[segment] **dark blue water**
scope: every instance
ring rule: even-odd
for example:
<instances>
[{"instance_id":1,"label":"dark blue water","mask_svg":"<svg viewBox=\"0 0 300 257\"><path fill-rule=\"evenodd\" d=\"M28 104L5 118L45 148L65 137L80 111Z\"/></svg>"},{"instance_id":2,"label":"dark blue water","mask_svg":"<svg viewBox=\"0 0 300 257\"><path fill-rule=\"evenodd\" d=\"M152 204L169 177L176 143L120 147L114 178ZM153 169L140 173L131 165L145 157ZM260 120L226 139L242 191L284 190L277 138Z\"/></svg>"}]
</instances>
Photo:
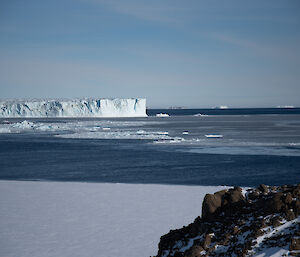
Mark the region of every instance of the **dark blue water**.
<instances>
[{"instance_id":1,"label":"dark blue water","mask_svg":"<svg viewBox=\"0 0 300 257\"><path fill-rule=\"evenodd\" d=\"M271 184L294 183L300 181L300 157L290 156L239 155L199 154L166 151L162 148L149 146L145 147L140 141L134 140L93 140L63 139L48 137L14 137L8 136L0 138L0 158L1 162L0 179L19 180L48 180L71 181L107 182L142 183L181 184L194 185L233 185L252 186L262 183ZM133 143L135 147L131 148Z\"/></svg>"},{"instance_id":2,"label":"dark blue water","mask_svg":"<svg viewBox=\"0 0 300 257\"><path fill-rule=\"evenodd\" d=\"M167 112L175 117L164 118L126 119L113 119L119 122L130 121L146 123L137 127L119 127L117 131L150 130L169 131L169 137L175 137L182 136L182 130L187 130L191 133L185 136L185 141L173 144L171 139L165 144L156 144L151 140L104 139L94 138L88 139L55 137L59 132L44 132L28 131L17 133L0 134L0 180L35 180L134 183L178 184L187 185L228 185L255 186L263 183L271 185L300 183L300 115L287 115L243 116L247 110L242 109L238 115L236 109L230 112L235 112L234 116L219 115L215 117L187 117L193 113L205 113L201 110L151 110L147 112L154 115L160 112ZM202 135L210 131L216 131L224 135L224 140L206 140ZM45 122L59 123L63 120L44 120ZM280 109L284 111L299 111L299 109ZM254 114L260 114L267 109L262 109ZM210 110L218 112L230 111L230 110Z\"/></svg>"},{"instance_id":3,"label":"dark blue water","mask_svg":"<svg viewBox=\"0 0 300 257\"><path fill-rule=\"evenodd\" d=\"M147 113L148 115L153 116L158 113L167 113L170 115L193 115L201 113L201 114L208 115L257 115L284 114L300 114L300 108L237 108L219 109L215 108L217 109L147 109Z\"/></svg>"}]
</instances>

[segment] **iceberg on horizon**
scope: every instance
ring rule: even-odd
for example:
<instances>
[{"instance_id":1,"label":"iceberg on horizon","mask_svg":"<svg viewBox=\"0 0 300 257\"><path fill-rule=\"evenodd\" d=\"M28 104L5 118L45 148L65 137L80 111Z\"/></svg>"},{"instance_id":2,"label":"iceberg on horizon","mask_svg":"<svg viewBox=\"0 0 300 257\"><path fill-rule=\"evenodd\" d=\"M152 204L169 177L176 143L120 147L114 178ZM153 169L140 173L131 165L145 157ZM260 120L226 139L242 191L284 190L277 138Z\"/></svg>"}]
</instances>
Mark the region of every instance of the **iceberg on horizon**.
<instances>
[{"instance_id":1,"label":"iceberg on horizon","mask_svg":"<svg viewBox=\"0 0 300 257\"><path fill-rule=\"evenodd\" d=\"M85 98L87 99L69 99L65 100L55 99L36 99L32 100L24 99L0 100L0 118L34 117L146 117L146 99L140 98L118 99Z\"/></svg>"}]
</instances>

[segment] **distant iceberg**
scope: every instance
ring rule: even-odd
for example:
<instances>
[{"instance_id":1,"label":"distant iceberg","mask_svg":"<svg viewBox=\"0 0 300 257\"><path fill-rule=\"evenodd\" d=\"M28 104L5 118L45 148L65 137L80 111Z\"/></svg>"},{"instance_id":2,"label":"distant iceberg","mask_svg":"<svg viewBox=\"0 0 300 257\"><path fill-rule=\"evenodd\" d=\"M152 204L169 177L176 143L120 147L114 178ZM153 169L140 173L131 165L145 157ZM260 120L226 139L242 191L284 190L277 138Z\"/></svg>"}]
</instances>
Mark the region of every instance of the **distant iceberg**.
<instances>
[{"instance_id":1,"label":"distant iceberg","mask_svg":"<svg viewBox=\"0 0 300 257\"><path fill-rule=\"evenodd\" d=\"M14 100L0 100L0 118L23 117L146 117L146 99L133 98L129 99L93 99L89 98L87 99L77 99L61 100L57 99L45 100L40 99L30 100L12 99Z\"/></svg>"},{"instance_id":2,"label":"distant iceberg","mask_svg":"<svg viewBox=\"0 0 300 257\"><path fill-rule=\"evenodd\" d=\"M166 113L160 113L156 114L156 117L169 117L170 115Z\"/></svg>"},{"instance_id":3,"label":"distant iceberg","mask_svg":"<svg viewBox=\"0 0 300 257\"><path fill-rule=\"evenodd\" d=\"M196 113L198 114L194 114L193 116L198 117L207 117L208 115L200 113Z\"/></svg>"},{"instance_id":4,"label":"distant iceberg","mask_svg":"<svg viewBox=\"0 0 300 257\"><path fill-rule=\"evenodd\" d=\"M285 105L283 106L278 106L275 108L288 108L286 109L292 108L290 109L295 108L295 106L289 105Z\"/></svg>"},{"instance_id":5,"label":"distant iceberg","mask_svg":"<svg viewBox=\"0 0 300 257\"><path fill-rule=\"evenodd\" d=\"M221 105L221 106L214 107L213 109L228 109L229 107L225 105Z\"/></svg>"}]
</instances>

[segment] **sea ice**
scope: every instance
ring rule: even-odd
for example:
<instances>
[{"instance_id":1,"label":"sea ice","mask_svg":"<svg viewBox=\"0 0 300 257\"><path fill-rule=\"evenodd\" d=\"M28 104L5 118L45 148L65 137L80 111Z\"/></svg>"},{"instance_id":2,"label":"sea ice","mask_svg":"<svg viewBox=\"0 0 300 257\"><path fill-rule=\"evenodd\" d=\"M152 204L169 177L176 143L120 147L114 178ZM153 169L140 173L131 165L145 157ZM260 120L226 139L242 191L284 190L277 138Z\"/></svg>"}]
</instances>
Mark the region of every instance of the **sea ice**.
<instances>
[{"instance_id":1,"label":"sea ice","mask_svg":"<svg viewBox=\"0 0 300 257\"><path fill-rule=\"evenodd\" d=\"M104 257L127 256L133 257L152 256L157 253L160 236L167 233L171 229L178 228L190 223L201 213L202 201L206 193L212 193L225 187L193 186L177 186L159 185L86 183L58 182L0 181L0 256L19 257L88 257L95 256Z\"/></svg>"}]
</instances>

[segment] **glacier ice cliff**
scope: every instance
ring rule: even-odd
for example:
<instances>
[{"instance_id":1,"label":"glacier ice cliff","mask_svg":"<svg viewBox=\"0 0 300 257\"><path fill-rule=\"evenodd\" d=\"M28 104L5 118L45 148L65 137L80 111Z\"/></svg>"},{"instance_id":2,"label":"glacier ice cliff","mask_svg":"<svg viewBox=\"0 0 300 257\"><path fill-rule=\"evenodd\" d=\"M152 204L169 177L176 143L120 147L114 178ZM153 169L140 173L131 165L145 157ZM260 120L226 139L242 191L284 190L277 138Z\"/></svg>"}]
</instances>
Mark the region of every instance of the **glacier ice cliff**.
<instances>
[{"instance_id":1,"label":"glacier ice cliff","mask_svg":"<svg viewBox=\"0 0 300 257\"><path fill-rule=\"evenodd\" d=\"M88 98L86 99L76 99L64 100L54 99L40 100L42 99L28 100L15 99L11 100L0 100L0 118L20 117L146 117L146 99L139 98L121 99L94 99Z\"/></svg>"}]
</instances>

